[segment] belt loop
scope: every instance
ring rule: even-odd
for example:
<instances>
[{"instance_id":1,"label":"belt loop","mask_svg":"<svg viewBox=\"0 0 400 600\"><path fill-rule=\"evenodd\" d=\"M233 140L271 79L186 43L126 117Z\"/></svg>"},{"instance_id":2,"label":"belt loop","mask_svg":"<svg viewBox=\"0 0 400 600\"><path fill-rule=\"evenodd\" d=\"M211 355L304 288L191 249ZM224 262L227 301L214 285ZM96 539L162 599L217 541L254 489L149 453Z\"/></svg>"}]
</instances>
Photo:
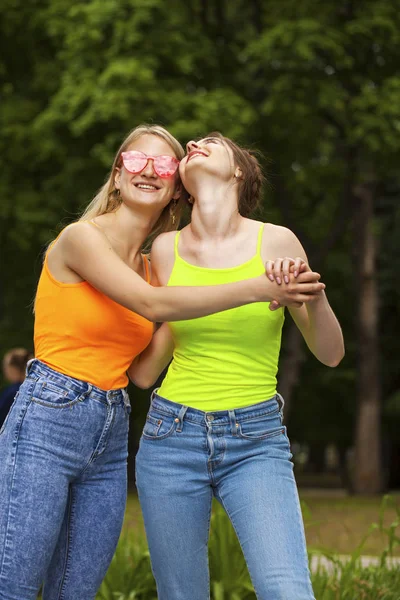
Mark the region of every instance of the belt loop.
<instances>
[{"instance_id":1,"label":"belt loop","mask_svg":"<svg viewBox=\"0 0 400 600\"><path fill-rule=\"evenodd\" d=\"M31 365L38 360L35 358L33 358L29 360L26 365L26 376L28 376L30 369Z\"/></svg>"},{"instance_id":2,"label":"belt loop","mask_svg":"<svg viewBox=\"0 0 400 600\"><path fill-rule=\"evenodd\" d=\"M177 433L182 431L183 424L183 420L185 415L188 408L188 407L183 405L180 410L178 416L176 420L178 420L178 424L176 428Z\"/></svg>"},{"instance_id":3,"label":"belt loop","mask_svg":"<svg viewBox=\"0 0 400 600\"><path fill-rule=\"evenodd\" d=\"M234 410L230 410L228 411L229 417L229 423L230 421L231 434L234 436L238 435L237 434L237 428L238 430L235 412Z\"/></svg>"},{"instance_id":4,"label":"belt loop","mask_svg":"<svg viewBox=\"0 0 400 600\"><path fill-rule=\"evenodd\" d=\"M156 388L152 391L150 399L150 404L153 400L153 398L157 393L159 389L159 387Z\"/></svg>"},{"instance_id":5,"label":"belt loop","mask_svg":"<svg viewBox=\"0 0 400 600\"><path fill-rule=\"evenodd\" d=\"M129 396L126 390L123 387L122 392L124 407L126 408L130 407L130 401Z\"/></svg>"},{"instance_id":6,"label":"belt loop","mask_svg":"<svg viewBox=\"0 0 400 600\"><path fill-rule=\"evenodd\" d=\"M282 395L277 392L276 395L280 413L282 421L283 422L284 415L283 412L284 407L285 403L284 399L283 399Z\"/></svg>"}]
</instances>

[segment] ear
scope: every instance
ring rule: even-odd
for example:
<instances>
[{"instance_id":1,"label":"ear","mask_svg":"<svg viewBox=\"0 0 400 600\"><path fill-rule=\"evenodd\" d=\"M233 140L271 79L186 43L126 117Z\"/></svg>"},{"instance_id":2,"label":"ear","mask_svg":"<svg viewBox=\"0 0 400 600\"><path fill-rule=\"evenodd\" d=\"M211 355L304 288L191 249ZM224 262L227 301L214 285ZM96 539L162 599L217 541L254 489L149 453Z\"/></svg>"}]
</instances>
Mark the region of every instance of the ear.
<instances>
[{"instance_id":1,"label":"ear","mask_svg":"<svg viewBox=\"0 0 400 600\"><path fill-rule=\"evenodd\" d=\"M182 184L179 180L176 186L174 193L172 197L173 200L178 200L180 197L182 193Z\"/></svg>"},{"instance_id":2,"label":"ear","mask_svg":"<svg viewBox=\"0 0 400 600\"><path fill-rule=\"evenodd\" d=\"M236 167L234 175L235 179L241 179L243 178L243 174L241 169L238 167Z\"/></svg>"}]
</instances>

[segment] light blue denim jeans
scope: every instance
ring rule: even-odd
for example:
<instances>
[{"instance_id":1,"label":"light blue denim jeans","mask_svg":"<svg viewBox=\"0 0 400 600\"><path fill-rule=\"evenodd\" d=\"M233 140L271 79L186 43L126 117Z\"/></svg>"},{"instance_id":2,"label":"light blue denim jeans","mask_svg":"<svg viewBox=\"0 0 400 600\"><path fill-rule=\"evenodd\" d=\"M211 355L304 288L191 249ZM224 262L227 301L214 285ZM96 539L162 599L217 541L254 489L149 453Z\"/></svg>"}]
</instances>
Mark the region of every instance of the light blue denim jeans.
<instances>
[{"instance_id":1,"label":"light blue denim jeans","mask_svg":"<svg viewBox=\"0 0 400 600\"><path fill-rule=\"evenodd\" d=\"M27 374L0 433L0 600L35 600L40 586L44 582L43 600L90 600L94 598L108 567L116 547L122 524L126 499L127 478L126 473L128 427L130 407L126 390L103 391L89 384L60 374L35 359L28 367Z\"/></svg>"},{"instance_id":2,"label":"light blue denim jeans","mask_svg":"<svg viewBox=\"0 0 400 600\"><path fill-rule=\"evenodd\" d=\"M313 600L303 524L286 429L282 424L282 399L278 395L267 401L241 409L205 413L164 399L153 393L151 405L144 428L136 461L136 478L159 600L209 600L208 542L211 507L213 495L223 505L237 533L258 600Z\"/></svg>"}]
</instances>

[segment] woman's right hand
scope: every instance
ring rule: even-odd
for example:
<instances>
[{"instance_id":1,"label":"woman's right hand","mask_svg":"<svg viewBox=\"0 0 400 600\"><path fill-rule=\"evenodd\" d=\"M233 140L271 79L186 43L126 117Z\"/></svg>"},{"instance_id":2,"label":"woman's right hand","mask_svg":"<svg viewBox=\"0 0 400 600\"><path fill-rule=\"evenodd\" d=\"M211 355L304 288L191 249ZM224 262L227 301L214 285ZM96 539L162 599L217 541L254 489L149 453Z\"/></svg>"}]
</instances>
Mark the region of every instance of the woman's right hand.
<instances>
[{"instance_id":1,"label":"woman's right hand","mask_svg":"<svg viewBox=\"0 0 400 600\"><path fill-rule=\"evenodd\" d=\"M271 303L271 311L283 306L299 308L305 303L311 302L319 294L325 289L325 284L320 282L320 274L309 270L298 273L296 278L293 272L289 272L288 281L285 285L279 285L276 281L272 292L273 296L273 300Z\"/></svg>"}]
</instances>

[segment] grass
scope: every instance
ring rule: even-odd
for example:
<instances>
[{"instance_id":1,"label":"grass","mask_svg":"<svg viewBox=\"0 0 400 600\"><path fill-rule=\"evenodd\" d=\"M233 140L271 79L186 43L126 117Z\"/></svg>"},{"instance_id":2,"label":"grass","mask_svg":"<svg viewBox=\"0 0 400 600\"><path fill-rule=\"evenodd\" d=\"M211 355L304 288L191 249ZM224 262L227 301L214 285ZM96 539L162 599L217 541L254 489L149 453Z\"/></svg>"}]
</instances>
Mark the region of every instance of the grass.
<instances>
[{"instance_id":1,"label":"grass","mask_svg":"<svg viewBox=\"0 0 400 600\"><path fill-rule=\"evenodd\" d=\"M330 516L329 526L326 530L330 535L331 542L335 540L334 529L340 529L336 518L353 518L351 544L358 530L359 537L349 557L340 557L334 552L323 551L319 554L330 561L330 568L320 566L312 575L314 593L317 600L400 600L400 568L390 568L390 560L400 545L400 508L398 499L386 497L380 500L375 498L325 498L322 507L315 497L308 495L304 511L306 529L318 527L309 506L321 507L320 517ZM129 500L124 532L112 564L96 600L156 600L156 593L150 569L149 555L144 543L142 523L137 498L132 495ZM218 505L214 507L211 523L210 550L211 600L257 600L255 595L236 536L223 510ZM381 549L377 565L363 566L361 557L365 554L366 545L371 536L375 538L368 548ZM363 519L357 518L365 509L368 515ZM374 523L365 521L372 516ZM346 544L350 543L346 537Z\"/></svg>"},{"instance_id":2,"label":"grass","mask_svg":"<svg viewBox=\"0 0 400 600\"><path fill-rule=\"evenodd\" d=\"M370 532L371 524L379 521L383 496L367 497L324 495L314 492L300 491L308 547L319 550L330 551L340 554L352 554L364 537L369 533L363 548L363 554L374 556L380 556L387 544L387 536L383 529L389 526L397 517L396 507L400 510L400 496L391 496L390 501L386 503L382 519L382 529L376 528ZM143 534L144 528L140 508L136 495L132 492L129 496L124 526L124 533L132 529ZM400 547L396 547L393 552L393 556L400 556Z\"/></svg>"}]
</instances>

